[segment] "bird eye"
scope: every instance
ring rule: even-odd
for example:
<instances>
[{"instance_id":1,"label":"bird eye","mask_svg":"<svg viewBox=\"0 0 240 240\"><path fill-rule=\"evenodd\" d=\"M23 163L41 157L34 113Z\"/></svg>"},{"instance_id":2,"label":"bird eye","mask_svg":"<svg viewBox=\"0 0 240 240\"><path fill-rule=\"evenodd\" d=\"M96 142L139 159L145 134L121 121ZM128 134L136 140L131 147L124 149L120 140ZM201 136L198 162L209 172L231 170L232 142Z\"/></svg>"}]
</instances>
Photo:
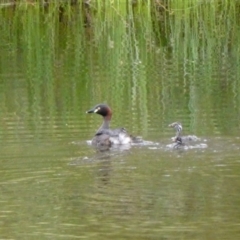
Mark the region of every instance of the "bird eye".
<instances>
[{"instance_id":1,"label":"bird eye","mask_svg":"<svg viewBox=\"0 0 240 240\"><path fill-rule=\"evenodd\" d=\"M98 112L101 108L99 107L95 109L94 112L94 113Z\"/></svg>"}]
</instances>

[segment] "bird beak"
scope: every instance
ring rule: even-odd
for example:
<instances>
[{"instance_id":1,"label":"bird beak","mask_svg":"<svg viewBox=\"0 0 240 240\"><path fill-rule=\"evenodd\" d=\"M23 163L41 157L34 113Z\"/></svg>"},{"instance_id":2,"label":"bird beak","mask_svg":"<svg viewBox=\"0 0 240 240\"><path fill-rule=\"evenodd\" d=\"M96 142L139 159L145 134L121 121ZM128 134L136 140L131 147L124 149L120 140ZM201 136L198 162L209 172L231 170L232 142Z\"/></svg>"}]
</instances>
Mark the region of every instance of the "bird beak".
<instances>
[{"instance_id":1,"label":"bird beak","mask_svg":"<svg viewBox=\"0 0 240 240\"><path fill-rule=\"evenodd\" d=\"M95 107L91 109L85 112L88 113L97 113L98 111L99 109L100 111L100 107L95 108Z\"/></svg>"},{"instance_id":2,"label":"bird beak","mask_svg":"<svg viewBox=\"0 0 240 240\"><path fill-rule=\"evenodd\" d=\"M95 108L91 109L85 112L88 113L94 113L95 112Z\"/></svg>"}]
</instances>

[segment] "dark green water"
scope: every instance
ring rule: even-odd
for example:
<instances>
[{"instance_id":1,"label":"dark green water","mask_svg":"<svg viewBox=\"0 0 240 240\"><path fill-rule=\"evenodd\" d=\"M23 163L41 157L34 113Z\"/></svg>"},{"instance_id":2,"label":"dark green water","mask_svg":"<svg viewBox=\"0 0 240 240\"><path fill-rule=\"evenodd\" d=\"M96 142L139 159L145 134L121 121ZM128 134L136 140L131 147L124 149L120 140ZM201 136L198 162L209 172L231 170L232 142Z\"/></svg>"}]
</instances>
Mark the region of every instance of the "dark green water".
<instances>
[{"instance_id":1,"label":"dark green water","mask_svg":"<svg viewBox=\"0 0 240 240\"><path fill-rule=\"evenodd\" d=\"M166 44L158 43L157 37L142 35L140 27L134 36L124 31L124 27L114 31L114 26L98 35L90 29L81 30L75 21L70 24L56 23L56 28L43 23L30 12L24 23L19 16L15 17L18 21L12 27L6 19L1 23L0 66L0 137L1 141L0 156L0 239L172 239L239 239L240 209L239 201L240 197L239 120L240 113L239 54L239 46L219 44L219 39L206 40L205 45L193 47L180 41ZM153 143L124 149L115 149L102 153L97 152L87 144L101 123L101 118L97 115L86 115L86 110L101 102L107 102L114 111L112 127L124 126L130 132ZM173 150L166 147L174 133L167 125L175 121L181 121L184 127L184 133L197 134L208 147L177 150Z\"/></svg>"}]
</instances>

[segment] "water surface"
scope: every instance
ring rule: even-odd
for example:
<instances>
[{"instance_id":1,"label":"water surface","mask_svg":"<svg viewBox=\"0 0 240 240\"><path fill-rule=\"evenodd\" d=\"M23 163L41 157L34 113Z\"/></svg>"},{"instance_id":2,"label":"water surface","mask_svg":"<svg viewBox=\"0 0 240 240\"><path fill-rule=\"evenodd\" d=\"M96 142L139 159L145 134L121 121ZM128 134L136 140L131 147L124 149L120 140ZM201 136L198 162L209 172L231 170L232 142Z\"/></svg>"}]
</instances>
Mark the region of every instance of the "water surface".
<instances>
[{"instance_id":1,"label":"water surface","mask_svg":"<svg viewBox=\"0 0 240 240\"><path fill-rule=\"evenodd\" d=\"M227 49L215 44L215 55L208 49L216 42L207 42L198 52L186 54L186 49L179 46L185 42L158 43L157 38L150 46L149 39L137 31L134 37L127 32L124 26L114 25L120 27L114 33L111 26L101 36L91 33L92 29L85 29L86 32L79 32L77 21L72 20L71 24L59 23L58 27L53 29L45 22L28 22L34 15L34 10L24 22L19 21L12 27L6 23L2 32L0 80L0 137L1 141L0 158L1 169L0 180L0 237L6 239L206 239L239 239L239 198L240 177L239 150L240 142L239 133L239 74L238 53L234 47ZM113 109L112 127L124 126L130 133L142 136L147 143L129 147L115 148L105 152L98 152L87 144L101 123L101 117L93 114L89 115L85 114L86 110L101 102L107 102ZM185 134L196 134L207 147L198 147L186 149L172 149L166 148L175 132L166 126L174 121L182 121ZM18 34L13 34L18 28Z\"/></svg>"}]
</instances>

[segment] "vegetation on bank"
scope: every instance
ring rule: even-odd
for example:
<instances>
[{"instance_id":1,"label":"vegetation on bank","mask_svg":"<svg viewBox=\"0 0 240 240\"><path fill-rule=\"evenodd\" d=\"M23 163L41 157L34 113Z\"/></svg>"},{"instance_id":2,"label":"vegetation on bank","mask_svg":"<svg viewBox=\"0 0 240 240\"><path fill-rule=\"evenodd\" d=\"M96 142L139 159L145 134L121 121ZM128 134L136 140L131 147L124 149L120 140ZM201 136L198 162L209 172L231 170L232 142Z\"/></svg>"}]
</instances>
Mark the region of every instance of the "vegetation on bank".
<instances>
[{"instance_id":1,"label":"vegetation on bank","mask_svg":"<svg viewBox=\"0 0 240 240\"><path fill-rule=\"evenodd\" d=\"M178 114L179 104L184 111L189 111L190 117L194 122L198 119L209 121L206 116L210 116L215 105L223 104L222 96L216 96L212 93L223 91L226 106L234 105L240 110L240 86L239 82L240 70L240 52L239 13L240 1L228 0L166 0L132 1L117 0L53 1L15 0L1 3L0 16L0 25L1 53L2 59L9 59L1 62L1 68L2 76L9 71L9 66L17 67L27 80L26 84L28 97L24 100L24 104L29 103L32 114L40 115L40 109L45 109L53 115L60 105L63 110L78 112L80 102L94 99L88 106L95 104L97 99L101 101L108 100L114 106L124 110L124 106L141 107L141 115L148 116L148 112L161 112L161 116L167 118L168 114ZM140 119L141 129L147 129L148 119L137 116L131 117ZM159 110L150 104L157 100ZM234 75L225 70L231 65ZM154 76L149 77L149 72L155 72ZM204 109L204 113L200 114L199 109ZM212 78L213 73L220 75ZM236 109L236 115L240 114ZM103 88L108 85L108 89Z\"/></svg>"},{"instance_id":2,"label":"vegetation on bank","mask_svg":"<svg viewBox=\"0 0 240 240\"><path fill-rule=\"evenodd\" d=\"M110 1L102 0L11 0L0 2L0 17L6 19L4 20L17 22L19 17L22 23L26 22L30 14L34 12L34 17L45 23L55 25L56 21L67 24L71 26L73 22L77 22L79 26L84 28L90 27L96 31L97 35L102 35L102 31L107 31L113 24L130 30L129 33L139 29L148 35L154 33L157 37L157 41L161 42L186 38L195 38L194 42L198 44L199 41L204 42L205 38L210 38L214 36L221 38L227 36L227 41L232 40L236 35L236 28L239 26L240 20L239 14L240 2L236 0L155 0L114 0Z\"/></svg>"}]
</instances>

